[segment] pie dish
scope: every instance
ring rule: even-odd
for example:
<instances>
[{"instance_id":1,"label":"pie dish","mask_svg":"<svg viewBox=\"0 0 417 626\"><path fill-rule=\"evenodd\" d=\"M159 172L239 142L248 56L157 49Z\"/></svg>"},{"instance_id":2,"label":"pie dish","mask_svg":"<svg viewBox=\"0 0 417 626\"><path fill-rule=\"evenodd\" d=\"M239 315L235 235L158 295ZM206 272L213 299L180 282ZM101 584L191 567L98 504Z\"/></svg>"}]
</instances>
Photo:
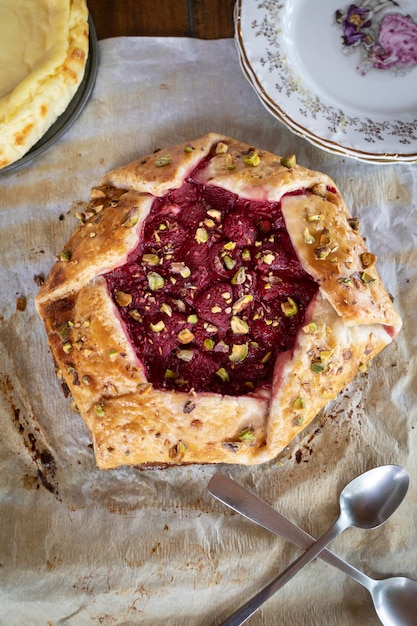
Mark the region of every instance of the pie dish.
<instances>
[{"instance_id":1,"label":"pie dish","mask_svg":"<svg viewBox=\"0 0 417 626\"><path fill-rule=\"evenodd\" d=\"M22 158L41 138L67 108L84 77L89 48L89 28L86 0L62 0L53 3L42 0L0 0L0 35L3 42L0 53L0 170Z\"/></svg>"},{"instance_id":2,"label":"pie dish","mask_svg":"<svg viewBox=\"0 0 417 626\"><path fill-rule=\"evenodd\" d=\"M98 467L108 469L127 464L146 467L188 463L218 463L259 464L274 458L397 334L402 324L376 270L376 256L369 251L335 183L327 175L299 166L294 157L281 157L213 132L201 138L163 149L104 175L93 193L85 212L77 214L81 222L60 254L36 297L36 306L43 321L58 372L82 416L91 437Z\"/></svg>"}]
</instances>

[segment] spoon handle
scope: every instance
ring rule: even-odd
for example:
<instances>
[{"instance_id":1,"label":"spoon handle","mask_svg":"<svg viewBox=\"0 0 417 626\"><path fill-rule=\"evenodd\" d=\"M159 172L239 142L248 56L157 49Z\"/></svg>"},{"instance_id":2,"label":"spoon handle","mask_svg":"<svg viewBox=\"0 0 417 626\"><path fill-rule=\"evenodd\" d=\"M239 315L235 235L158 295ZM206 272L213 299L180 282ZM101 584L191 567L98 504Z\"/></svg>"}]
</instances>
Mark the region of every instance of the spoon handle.
<instances>
[{"instance_id":1,"label":"spoon handle","mask_svg":"<svg viewBox=\"0 0 417 626\"><path fill-rule=\"evenodd\" d=\"M217 472L211 479L208 488L209 492L217 499L248 519L269 531L281 536L296 545L306 550L315 540L312 536L292 522L256 495L226 475ZM369 590L372 585L372 580L362 572L351 565L326 548L320 553L319 558L350 576Z\"/></svg>"},{"instance_id":2,"label":"spoon handle","mask_svg":"<svg viewBox=\"0 0 417 626\"><path fill-rule=\"evenodd\" d=\"M334 539L348 526L342 513L334 524L316 541L303 553L275 578L260 591L223 622L221 626L239 626L245 622L259 608L291 579L297 572L311 561Z\"/></svg>"}]
</instances>

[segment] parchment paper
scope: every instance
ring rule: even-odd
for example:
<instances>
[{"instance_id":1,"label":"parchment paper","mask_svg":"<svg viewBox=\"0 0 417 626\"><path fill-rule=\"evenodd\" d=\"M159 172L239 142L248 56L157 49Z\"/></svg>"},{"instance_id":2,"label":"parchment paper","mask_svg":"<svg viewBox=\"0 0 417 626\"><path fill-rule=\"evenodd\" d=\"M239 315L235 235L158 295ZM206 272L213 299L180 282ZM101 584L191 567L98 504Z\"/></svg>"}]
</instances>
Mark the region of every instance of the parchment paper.
<instances>
[{"instance_id":1,"label":"parchment paper","mask_svg":"<svg viewBox=\"0 0 417 626\"><path fill-rule=\"evenodd\" d=\"M338 492L361 471L387 463L402 464L411 475L411 486L404 502L388 523L373 531L350 529L334 542L332 549L371 576L408 575L417 579L416 349L417 345L417 165L371 165L325 153L288 131L265 110L241 72L233 40L205 41L186 39L119 38L100 42L100 68L92 98L79 119L63 138L35 161L0 177L0 239L1 261L0 292L0 624L5 626L88 625L198 626L218 624L298 555L301 550L253 525L214 500L207 492L208 479L217 471L226 472L317 537L325 531L338 514ZM56 255L78 223L74 215L104 172L163 146L201 136L210 131L218 131L279 154L296 153L300 164L324 171L335 179L353 212L359 218L371 250L378 255L378 268L405 324L399 338L376 358L368 371L360 375L277 460L260 467L202 466L143 472L128 467L106 472L96 469L88 435L79 415L72 412L57 381L42 325L34 309L35 277L48 272ZM368 591L318 559L302 571L249 622L265 626L368 626L379 624ZM26 310L16 310L17 298L26 298Z\"/></svg>"}]
</instances>

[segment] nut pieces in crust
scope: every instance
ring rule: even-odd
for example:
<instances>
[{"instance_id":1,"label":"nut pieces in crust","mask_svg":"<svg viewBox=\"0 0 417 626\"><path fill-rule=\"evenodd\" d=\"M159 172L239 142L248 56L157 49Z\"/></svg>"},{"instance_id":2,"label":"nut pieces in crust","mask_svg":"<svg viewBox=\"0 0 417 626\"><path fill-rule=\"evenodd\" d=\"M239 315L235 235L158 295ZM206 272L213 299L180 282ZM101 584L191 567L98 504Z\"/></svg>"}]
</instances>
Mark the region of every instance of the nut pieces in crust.
<instances>
[{"instance_id":1,"label":"nut pieces in crust","mask_svg":"<svg viewBox=\"0 0 417 626\"><path fill-rule=\"evenodd\" d=\"M86 0L61 0L52 2L43 0L0 0L0 36L2 42L0 52L0 170L22 158L41 138L68 106L83 78L87 61L89 42L88 13Z\"/></svg>"},{"instance_id":2,"label":"nut pieces in crust","mask_svg":"<svg viewBox=\"0 0 417 626\"><path fill-rule=\"evenodd\" d=\"M335 397L398 332L402 324L376 270L376 257L368 251L360 232L334 182L323 174L222 135L212 133L193 141L166 148L106 174L92 193L91 203L35 298L58 370L68 387L90 433L98 467L105 469L122 465L157 466L182 463L217 463L260 464L276 457L300 431L308 425L329 400Z\"/></svg>"}]
</instances>

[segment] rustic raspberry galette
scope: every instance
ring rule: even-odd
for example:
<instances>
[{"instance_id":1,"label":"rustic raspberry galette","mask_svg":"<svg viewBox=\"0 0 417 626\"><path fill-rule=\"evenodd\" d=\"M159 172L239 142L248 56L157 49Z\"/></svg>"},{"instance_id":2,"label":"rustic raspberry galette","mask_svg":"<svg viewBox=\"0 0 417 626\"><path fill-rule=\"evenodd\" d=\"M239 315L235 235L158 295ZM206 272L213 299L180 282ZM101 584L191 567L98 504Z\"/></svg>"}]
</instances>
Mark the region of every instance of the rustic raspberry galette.
<instances>
[{"instance_id":1,"label":"rustic raspberry galette","mask_svg":"<svg viewBox=\"0 0 417 626\"><path fill-rule=\"evenodd\" d=\"M113 468L123 464L159 466L182 463L226 463L259 464L275 457L316 415L399 331L401 322L375 268L376 257L369 252L335 184L325 175L296 165L294 158L286 159L217 134L213 134L160 151L106 174L92 193L92 200L35 299L56 362L91 435L99 468Z\"/></svg>"}]
</instances>

